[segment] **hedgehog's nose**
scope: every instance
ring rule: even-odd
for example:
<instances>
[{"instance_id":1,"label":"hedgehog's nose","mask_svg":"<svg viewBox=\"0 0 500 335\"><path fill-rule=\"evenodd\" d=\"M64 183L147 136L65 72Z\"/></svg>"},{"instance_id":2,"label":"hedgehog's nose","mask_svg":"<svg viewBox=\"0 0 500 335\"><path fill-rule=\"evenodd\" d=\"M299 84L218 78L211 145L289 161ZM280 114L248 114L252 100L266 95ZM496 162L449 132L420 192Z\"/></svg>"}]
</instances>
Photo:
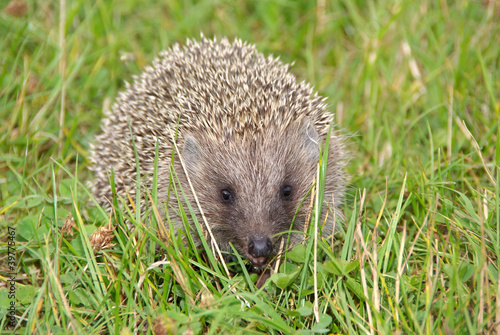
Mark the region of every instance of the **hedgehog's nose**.
<instances>
[{"instance_id":1,"label":"hedgehog's nose","mask_svg":"<svg viewBox=\"0 0 500 335\"><path fill-rule=\"evenodd\" d=\"M271 239L268 237L252 237L249 242L248 245L248 252L251 256L255 258L266 257L270 255L272 251L273 247Z\"/></svg>"}]
</instances>

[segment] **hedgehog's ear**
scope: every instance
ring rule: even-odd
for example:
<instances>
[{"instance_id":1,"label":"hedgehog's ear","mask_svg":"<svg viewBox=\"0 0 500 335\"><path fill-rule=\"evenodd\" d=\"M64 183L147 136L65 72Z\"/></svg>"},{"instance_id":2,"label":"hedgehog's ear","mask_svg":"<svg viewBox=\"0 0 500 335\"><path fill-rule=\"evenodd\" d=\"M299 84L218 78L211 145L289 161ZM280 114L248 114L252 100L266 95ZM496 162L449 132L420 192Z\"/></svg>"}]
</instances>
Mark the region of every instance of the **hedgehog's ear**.
<instances>
[{"instance_id":1,"label":"hedgehog's ear","mask_svg":"<svg viewBox=\"0 0 500 335\"><path fill-rule=\"evenodd\" d=\"M197 164L200 159L201 153L199 144L195 137L190 134L187 134L184 139L184 142L181 150L181 154L187 169L191 170L196 169Z\"/></svg>"},{"instance_id":2,"label":"hedgehog's ear","mask_svg":"<svg viewBox=\"0 0 500 335\"><path fill-rule=\"evenodd\" d=\"M301 128L302 147L307 153L312 162L317 163L319 159L320 150L319 149L320 138L315 128L314 123L313 125L307 117L303 122Z\"/></svg>"}]
</instances>

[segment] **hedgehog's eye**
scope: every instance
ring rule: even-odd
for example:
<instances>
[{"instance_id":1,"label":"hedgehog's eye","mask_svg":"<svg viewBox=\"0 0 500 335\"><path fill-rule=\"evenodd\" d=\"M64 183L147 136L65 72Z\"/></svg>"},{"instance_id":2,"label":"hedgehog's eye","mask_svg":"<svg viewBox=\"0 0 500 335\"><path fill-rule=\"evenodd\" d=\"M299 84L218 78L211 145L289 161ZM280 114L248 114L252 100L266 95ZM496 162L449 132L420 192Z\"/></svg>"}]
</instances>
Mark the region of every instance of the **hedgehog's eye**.
<instances>
[{"instance_id":1,"label":"hedgehog's eye","mask_svg":"<svg viewBox=\"0 0 500 335\"><path fill-rule=\"evenodd\" d=\"M224 189L221 191L221 195L223 202L227 203L231 203L233 199L233 197L231 193L228 189Z\"/></svg>"},{"instance_id":2,"label":"hedgehog's eye","mask_svg":"<svg viewBox=\"0 0 500 335\"><path fill-rule=\"evenodd\" d=\"M286 185L282 187L281 194L284 199L290 199L292 195L292 187L290 185Z\"/></svg>"}]
</instances>

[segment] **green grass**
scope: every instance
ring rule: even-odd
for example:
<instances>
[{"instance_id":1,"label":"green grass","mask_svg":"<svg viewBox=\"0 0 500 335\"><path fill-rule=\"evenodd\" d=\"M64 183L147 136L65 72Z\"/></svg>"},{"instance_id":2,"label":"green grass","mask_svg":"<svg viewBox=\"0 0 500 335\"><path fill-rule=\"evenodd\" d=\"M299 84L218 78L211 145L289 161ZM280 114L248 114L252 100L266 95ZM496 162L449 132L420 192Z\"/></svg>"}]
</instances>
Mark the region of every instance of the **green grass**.
<instances>
[{"instance_id":1,"label":"green grass","mask_svg":"<svg viewBox=\"0 0 500 335\"><path fill-rule=\"evenodd\" d=\"M494 1L298 1L117 1L66 1L64 44L59 40L60 8L57 2L21 0L27 7L14 16L6 1L0 3L0 228L0 332L5 333L100 333L127 334L163 323L175 334L190 329L196 333L361 333L472 334L500 330L500 257L500 78L500 5ZM93 205L85 183L92 178L87 169L90 142L99 130L99 120L120 89L162 50L187 38L198 38L201 31L207 36L239 37L257 45L260 51L280 56L286 62L296 61L292 71L302 80L309 80L328 99L340 128L350 136L352 160L347 170L352 177L344 211L347 223L339 232L333 246L319 239L317 263L312 252L313 240L288 254L290 261L266 283L265 290L256 289L245 271L229 278L221 265L173 237L159 239L155 214L137 222L138 229L127 233L122 216L129 215L122 206L112 219L111 248L95 252L89 238L96 229L108 225L108 216ZM15 230L15 264L8 264L9 233ZM75 218L74 236L60 231L67 217ZM11 302L15 303L15 329L6 317ZM9 298L10 277L16 276L15 299Z\"/></svg>"}]
</instances>

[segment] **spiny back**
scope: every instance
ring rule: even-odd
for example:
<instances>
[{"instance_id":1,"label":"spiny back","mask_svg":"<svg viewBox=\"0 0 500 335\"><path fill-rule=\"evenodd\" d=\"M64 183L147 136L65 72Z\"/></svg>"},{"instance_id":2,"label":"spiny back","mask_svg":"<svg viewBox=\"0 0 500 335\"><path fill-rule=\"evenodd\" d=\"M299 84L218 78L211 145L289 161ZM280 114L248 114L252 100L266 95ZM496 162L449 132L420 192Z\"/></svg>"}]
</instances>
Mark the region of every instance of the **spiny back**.
<instances>
[{"instance_id":1,"label":"spiny back","mask_svg":"<svg viewBox=\"0 0 500 335\"><path fill-rule=\"evenodd\" d=\"M298 83L293 75L288 72L289 67L276 58L266 57L258 52L254 46L238 40L231 44L226 38L219 43L203 38L201 42L189 41L183 49L177 43L169 50L165 51L139 76L134 78L134 83L127 86L127 90L120 95L115 108L115 113L138 120L137 127L154 122L171 128L176 126L179 119L179 127L196 132L202 129L209 136L219 137L223 134L229 137L235 136L239 139L252 137L264 128L273 127L284 129L292 122L307 116L319 127L320 135L324 136L331 121L330 115L325 113L323 99L313 93L310 85L304 82ZM154 133L161 137L162 133L158 128Z\"/></svg>"}]
</instances>

